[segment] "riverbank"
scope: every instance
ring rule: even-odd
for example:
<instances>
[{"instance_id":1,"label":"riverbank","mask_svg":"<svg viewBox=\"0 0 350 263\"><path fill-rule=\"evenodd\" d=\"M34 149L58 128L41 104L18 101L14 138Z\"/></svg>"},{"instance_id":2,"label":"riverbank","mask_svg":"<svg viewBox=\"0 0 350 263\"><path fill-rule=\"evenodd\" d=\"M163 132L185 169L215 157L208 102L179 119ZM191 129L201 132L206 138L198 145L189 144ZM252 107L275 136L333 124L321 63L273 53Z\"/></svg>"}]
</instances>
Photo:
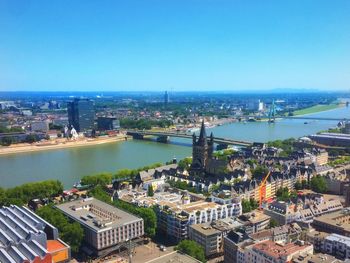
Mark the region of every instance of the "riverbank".
<instances>
[{"instance_id":1,"label":"riverbank","mask_svg":"<svg viewBox=\"0 0 350 263\"><path fill-rule=\"evenodd\" d=\"M126 141L126 135L122 135L120 136L111 137L93 138L87 138L76 140L59 139L52 141L41 142L32 144L23 143L19 144L15 144L10 146L4 146L0 147L0 155L4 155L22 153L50 150L62 149L78 147L83 147L116 142L121 141Z\"/></svg>"},{"instance_id":2,"label":"riverbank","mask_svg":"<svg viewBox=\"0 0 350 263\"><path fill-rule=\"evenodd\" d=\"M337 103L331 103L333 104L323 105L317 105L307 108L299 110L294 111L293 114L295 116L305 115L310 114L322 112L336 109L342 107L342 105Z\"/></svg>"}]
</instances>

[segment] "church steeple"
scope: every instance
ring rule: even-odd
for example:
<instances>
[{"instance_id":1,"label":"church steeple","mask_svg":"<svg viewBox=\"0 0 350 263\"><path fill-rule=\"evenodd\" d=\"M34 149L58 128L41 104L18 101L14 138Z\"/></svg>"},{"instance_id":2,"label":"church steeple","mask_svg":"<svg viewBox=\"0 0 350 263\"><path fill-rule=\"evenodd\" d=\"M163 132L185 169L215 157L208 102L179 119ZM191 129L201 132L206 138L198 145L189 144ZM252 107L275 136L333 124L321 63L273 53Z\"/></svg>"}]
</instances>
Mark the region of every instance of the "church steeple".
<instances>
[{"instance_id":1,"label":"church steeple","mask_svg":"<svg viewBox=\"0 0 350 263\"><path fill-rule=\"evenodd\" d=\"M207 143L207 139L205 127L204 123L204 119L203 118L201 126L200 133L198 140L199 144L200 142L203 143Z\"/></svg>"}]
</instances>

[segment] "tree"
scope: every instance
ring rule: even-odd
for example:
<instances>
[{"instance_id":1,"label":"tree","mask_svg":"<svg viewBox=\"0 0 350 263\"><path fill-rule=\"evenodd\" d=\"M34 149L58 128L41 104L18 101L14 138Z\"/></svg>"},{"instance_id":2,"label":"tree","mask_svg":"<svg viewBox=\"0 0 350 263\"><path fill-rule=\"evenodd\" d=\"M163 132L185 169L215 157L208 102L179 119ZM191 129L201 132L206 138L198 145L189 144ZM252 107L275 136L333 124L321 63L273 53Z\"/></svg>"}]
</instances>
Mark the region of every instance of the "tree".
<instances>
[{"instance_id":1,"label":"tree","mask_svg":"<svg viewBox=\"0 0 350 263\"><path fill-rule=\"evenodd\" d=\"M288 201L290 198L289 189L286 187L282 188L279 188L276 193L277 200L280 201Z\"/></svg>"},{"instance_id":2,"label":"tree","mask_svg":"<svg viewBox=\"0 0 350 263\"><path fill-rule=\"evenodd\" d=\"M85 176L81 179L81 184L84 185L96 186L97 185L105 186L112 183L112 177L113 177L111 173L99 173L101 174Z\"/></svg>"},{"instance_id":3,"label":"tree","mask_svg":"<svg viewBox=\"0 0 350 263\"><path fill-rule=\"evenodd\" d=\"M319 176L313 177L312 178L310 184L312 190L318 193L325 193L328 189L327 183L324 177L317 175Z\"/></svg>"},{"instance_id":4,"label":"tree","mask_svg":"<svg viewBox=\"0 0 350 263\"><path fill-rule=\"evenodd\" d=\"M272 228L273 228L279 225L277 221L275 219L271 218L270 220L269 227Z\"/></svg>"},{"instance_id":5,"label":"tree","mask_svg":"<svg viewBox=\"0 0 350 263\"><path fill-rule=\"evenodd\" d=\"M20 205L27 204L31 199L38 198L48 198L59 195L63 192L63 186L61 182L57 180L46 180L48 181L37 182L24 184L13 188L6 189L0 197L0 205L6 205L15 204Z\"/></svg>"},{"instance_id":6,"label":"tree","mask_svg":"<svg viewBox=\"0 0 350 263\"><path fill-rule=\"evenodd\" d=\"M269 171L267 167L265 166L259 165L254 169L252 171L252 177L256 179L260 179L267 175L267 174Z\"/></svg>"},{"instance_id":7,"label":"tree","mask_svg":"<svg viewBox=\"0 0 350 263\"><path fill-rule=\"evenodd\" d=\"M141 208L125 202L121 200L115 200L113 204L117 207L137 216L143 218L144 222L144 230L146 235L150 237L154 237L156 233L157 225L157 219L155 211L151 208Z\"/></svg>"},{"instance_id":8,"label":"tree","mask_svg":"<svg viewBox=\"0 0 350 263\"><path fill-rule=\"evenodd\" d=\"M179 168L183 170L187 170L189 167L190 169L190 167L192 163L192 158L190 157L186 157L188 158L184 158L184 159L179 161L178 166Z\"/></svg>"},{"instance_id":9,"label":"tree","mask_svg":"<svg viewBox=\"0 0 350 263\"><path fill-rule=\"evenodd\" d=\"M58 228L60 237L64 241L68 243L71 247L72 253L78 253L79 249L84 236L84 232L79 223L75 222L71 223L68 218L59 211L50 206L45 206L40 208L35 212L42 218Z\"/></svg>"},{"instance_id":10,"label":"tree","mask_svg":"<svg viewBox=\"0 0 350 263\"><path fill-rule=\"evenodd\" d=\"M31 134L27 135L27 136L25 140L25 142L29 143L33 143L39 140L38 136L37 136L34 134Z\"/></svg>"},{"instance_id":11,"label":"tree","mask_svg":"<svg viewBox=\"0 0 350 263\"><path fill-rule=\"evenodd\" d=\"M11 137L5 136L7 137L3 137L1 141L1 145L4 146L9 146L13 143L13 139Z\"/></svg>"},{"instance_id":12,"label":"tree","mask_svg":"<svg viewBox=\"0 0 350 263\"><path fill-rule=\"evenodd\" d=\"M175 248L175 250L177 250L188 255L193 257L202 262L206 262L204 250L204 248L194 241L190 240L182 240Z\"/></svg>"},{"instance_id":13,"label":"tree","mask_svg":"<svg viewBox=\"0 0 350 263\"><path fill-rule=\"evenodd\" d=\"M153 195L154 197L154 192L153 187L154 186L150 185L148 187L148 196L152 197Z\"/></svg>"},{"instance_id":14,"label":"tree","mask_svg":"<svg viewBox=\"0 0 350 263\"><path fill-rule=\"evenodd\" d=\"M244 199L243 198L241 202L242 208L242 212L245 213L250 212L252 210L251 205L249 200Z\"/></svg>"},{"instance_id":15,"label":"tree","mask_svg":"<svg viewBox=\"0 0 350 263\"><path fill-rule=\"evenodd\" d=\"M300 190L304 188L302 188L302 183L299 181L298 180L295 184L295 188L296 190Z\"/></svg>"}]
</instances>

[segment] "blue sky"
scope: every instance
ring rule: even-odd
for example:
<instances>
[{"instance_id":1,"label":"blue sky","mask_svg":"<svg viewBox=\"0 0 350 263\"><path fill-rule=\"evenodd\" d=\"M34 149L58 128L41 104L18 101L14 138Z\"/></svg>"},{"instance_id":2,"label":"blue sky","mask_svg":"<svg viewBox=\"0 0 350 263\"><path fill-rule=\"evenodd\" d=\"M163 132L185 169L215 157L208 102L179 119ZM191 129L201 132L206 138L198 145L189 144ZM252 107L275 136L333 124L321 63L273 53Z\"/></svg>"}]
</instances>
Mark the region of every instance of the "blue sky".
<instances>
[{"instance_id":1,"label":"blue sky","mask_svg":"<svg viewBox=\"0 0 350 263\"><path fill-rule=\"evenodd\" d=\"M0 91L37 90L59 91L72 90L80 91L155 90L193 91L222 90L231 91L262 90L281 88L305 88L329 90L350 90L350 0L255 0L229 0L94 0L0 0Z\"/></svg>"}]
</instances>

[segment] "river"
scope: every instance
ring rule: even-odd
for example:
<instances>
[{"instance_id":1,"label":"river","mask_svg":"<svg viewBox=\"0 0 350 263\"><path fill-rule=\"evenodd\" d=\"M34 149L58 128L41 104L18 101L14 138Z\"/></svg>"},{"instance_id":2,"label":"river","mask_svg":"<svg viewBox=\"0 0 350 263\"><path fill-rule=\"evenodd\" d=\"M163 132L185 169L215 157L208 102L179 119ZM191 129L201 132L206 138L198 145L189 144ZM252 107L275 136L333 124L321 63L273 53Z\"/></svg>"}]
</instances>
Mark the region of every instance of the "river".
<instances>
[{"instance_id":1,"label":"river","mask_svg":"<svg viewBox=\"0 0 350 263\"><path fill-rule=\"evenodd\" d=\"M42 151L26 153L13 154L0 156L0 186L6 188L29 182L38 181L49 179L57 179L63 182L64 186L69 188L83 176L101 172L114 172L123 168L136 168L157 162L164 162L172 160L175 157L181 159L191 155L190 141L185 139L175 139L171 138L171 142L167 144L158 143L150 141L142 141L134 140L83 147ZM213 132L214 136L220 137L259 142L266 142L272 140L303 136L315 133L335 126L338 121L313 121L307 120L308 124L304 124L305 120L296 120L284 119L272 124L265 122L234 123L208 129L208 133ZM308 115L307 116L337 118L346 118L350 117L350 108L344 108L332 110Z\"/></svg>"}]
</instances>

